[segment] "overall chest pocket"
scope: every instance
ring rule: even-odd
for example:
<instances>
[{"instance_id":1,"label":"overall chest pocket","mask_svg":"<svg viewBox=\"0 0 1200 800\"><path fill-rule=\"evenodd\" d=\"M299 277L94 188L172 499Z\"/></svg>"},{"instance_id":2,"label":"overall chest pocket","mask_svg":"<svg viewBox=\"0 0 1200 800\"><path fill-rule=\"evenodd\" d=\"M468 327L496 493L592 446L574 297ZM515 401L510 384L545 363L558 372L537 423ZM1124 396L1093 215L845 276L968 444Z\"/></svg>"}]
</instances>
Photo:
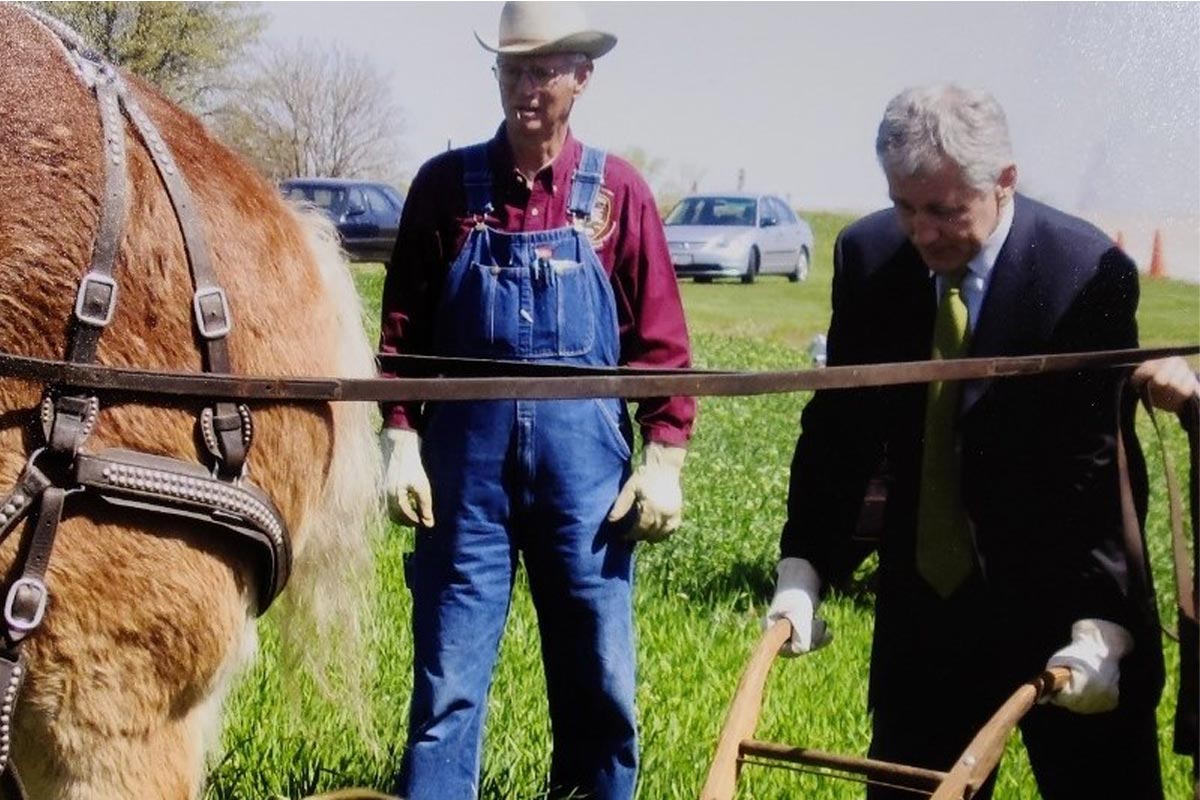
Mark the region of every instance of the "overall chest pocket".
<instances>
[{"instance_id":1,"label":"overall chest pocket","mask_svg":"<svg viewBox=\"0 0 1200 800\"><path fill-rule=\"evenodd\" d=\"M522 292L522 270L470 262L462 274L461 280L439 310L438 328L441 354L452 356L485 357L515 357L521 354L520 328L518 324Z\"/></svg>"},{"instance_id":2,"label":"overall chest pocket","mask_svg":"<svg viewBox=\"0 0 1200 800\"><path fill-rule=\"evenodd\" d=\"M441 322L445 335L441 339L452 342L453 355L511 358L546 358L580 356L592 350L595 338L595 280L584 265L571 261L543 261L532 267L522 266L502 267L474 262L470 264Z\"/></svg>"},{"instance_id":3,"label":"overall chest pocket","mask_svg":"<svg viewBox=\"0 0 1200 800\"><path fill-rule=\"evenodd\" d=\"M596 321L595 279L588 267L578 262L566 260L541 261L531 272L531 314L533 318L530 356L536 357L572 357L588 353L594 345Z\"/></svg>"}]
</instances>

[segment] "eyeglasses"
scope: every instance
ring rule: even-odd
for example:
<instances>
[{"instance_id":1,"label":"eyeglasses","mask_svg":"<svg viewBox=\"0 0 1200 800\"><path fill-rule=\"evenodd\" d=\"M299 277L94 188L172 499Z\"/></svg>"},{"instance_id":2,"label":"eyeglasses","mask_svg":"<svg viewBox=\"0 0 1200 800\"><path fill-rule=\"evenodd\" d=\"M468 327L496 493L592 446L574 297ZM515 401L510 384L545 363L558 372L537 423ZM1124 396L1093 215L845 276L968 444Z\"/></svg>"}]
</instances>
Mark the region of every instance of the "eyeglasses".
<instances>
[{"instance_id":1,"label":"eyeglasses","mask_svg":"<svg viewBox=\"0 0 1200 800\"><path fill-rule=\"evenodd\" d=\"M575 64L556 66L551 66L536 64L498 63L492 66L493 75L505 86L518 86L523 77L527 76L535 87L544 88L553 84L564 75L574 71Z\"/></svg>"}]
</instances>

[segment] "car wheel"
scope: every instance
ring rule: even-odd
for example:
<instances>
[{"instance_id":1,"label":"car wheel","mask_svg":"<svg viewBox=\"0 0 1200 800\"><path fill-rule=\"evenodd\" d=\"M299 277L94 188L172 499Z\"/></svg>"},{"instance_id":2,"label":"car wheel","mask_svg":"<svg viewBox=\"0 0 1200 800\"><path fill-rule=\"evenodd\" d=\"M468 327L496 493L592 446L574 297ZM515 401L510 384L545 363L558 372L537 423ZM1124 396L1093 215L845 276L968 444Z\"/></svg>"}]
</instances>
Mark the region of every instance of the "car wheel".
<instances>
[{"instance_id":1,"label":"car wheel","mask_svg":"<svg viewBox=\"0 0 1200 800\"><path fill-rule=\"evenodd\" d=\"M698 276L694 278L695 283L702 284L708 284L712 283L713 278L710 276Z\"/></svg>"},{"instance_id":2,"label":"car wheel","mask_svg":"<svg viewBox=\"0 0 1200 800\"><path fill-rule=\"evenodd\" d=\"M788 280L793 283L807 280L810 268L810 256L807 248L802 247L799 253L795 269L788 276Z\"/></svg>"},{"instance_id":3,"label":"car wheel","mask_svg":"<svg viewBox=\"0 0 1200 800\"><path fill-rule=\"evenodd\" d=\"M741 278L742 284L751 284L755 282L759 271L760 261L760 254L756 246L751 250L748 262L746 272Z\"/></svg>"}]
</instances>

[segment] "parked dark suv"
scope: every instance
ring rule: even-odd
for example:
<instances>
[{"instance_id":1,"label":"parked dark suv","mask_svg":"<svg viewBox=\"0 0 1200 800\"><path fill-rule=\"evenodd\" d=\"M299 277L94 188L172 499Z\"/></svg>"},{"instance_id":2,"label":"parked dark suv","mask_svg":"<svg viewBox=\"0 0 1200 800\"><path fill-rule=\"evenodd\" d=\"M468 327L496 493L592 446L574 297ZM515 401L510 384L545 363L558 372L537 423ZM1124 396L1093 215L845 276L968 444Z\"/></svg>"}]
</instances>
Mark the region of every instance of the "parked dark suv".
<instances>
[{"instance_id":1,"label":"parked dark suv","mask_svg":"<svg viewBox=\"0 0 1200 800\"><path fill-rule=\"evenodd\" d=\"M337 227L343 248L352 261L375 261L386 262L390 259L397 233L404 197L389 184L336 178L294 178L281 181L280 188L286 198L312 204L324 211Z\"/></svg>"}]
</instances>

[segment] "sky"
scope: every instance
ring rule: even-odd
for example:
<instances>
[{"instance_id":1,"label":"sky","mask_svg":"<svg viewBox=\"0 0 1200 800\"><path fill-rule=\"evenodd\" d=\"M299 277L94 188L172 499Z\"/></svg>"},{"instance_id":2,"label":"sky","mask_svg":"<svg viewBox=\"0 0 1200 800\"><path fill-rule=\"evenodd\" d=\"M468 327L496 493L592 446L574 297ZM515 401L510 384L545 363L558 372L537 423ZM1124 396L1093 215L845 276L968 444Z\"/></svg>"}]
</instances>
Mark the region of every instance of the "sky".
<instances>
[{"instance_id":1,"label":"sky","mask_svg":"<svg viewBox=\"0 0 1200 800\"><path fill-rule=\"evenodd\" d=\"M662 164L650 179L655 188L733 189L743 169L745 188L785 194L799 208L863 211L887 205L886 187L873 155L874 133L887 100L907 86L945 80L988 89L1007 112L1023 190L1071 211L1200 214L1200 4L1148 3L906 3L584 2L590 23L619 37L615 50L598 60L592 83L572 113L572 128L580 139L619 153L638 148ZM474 29L494 39L501 3L278 3L264 4L271 20L264 38L270 46L335 43L367 57L388 81L401 114L404 173L411 176L422 162L443 149L489 138L501 119L497 88L489 70L494 57L476 44Z\"/></svg>"}]
</instances>

